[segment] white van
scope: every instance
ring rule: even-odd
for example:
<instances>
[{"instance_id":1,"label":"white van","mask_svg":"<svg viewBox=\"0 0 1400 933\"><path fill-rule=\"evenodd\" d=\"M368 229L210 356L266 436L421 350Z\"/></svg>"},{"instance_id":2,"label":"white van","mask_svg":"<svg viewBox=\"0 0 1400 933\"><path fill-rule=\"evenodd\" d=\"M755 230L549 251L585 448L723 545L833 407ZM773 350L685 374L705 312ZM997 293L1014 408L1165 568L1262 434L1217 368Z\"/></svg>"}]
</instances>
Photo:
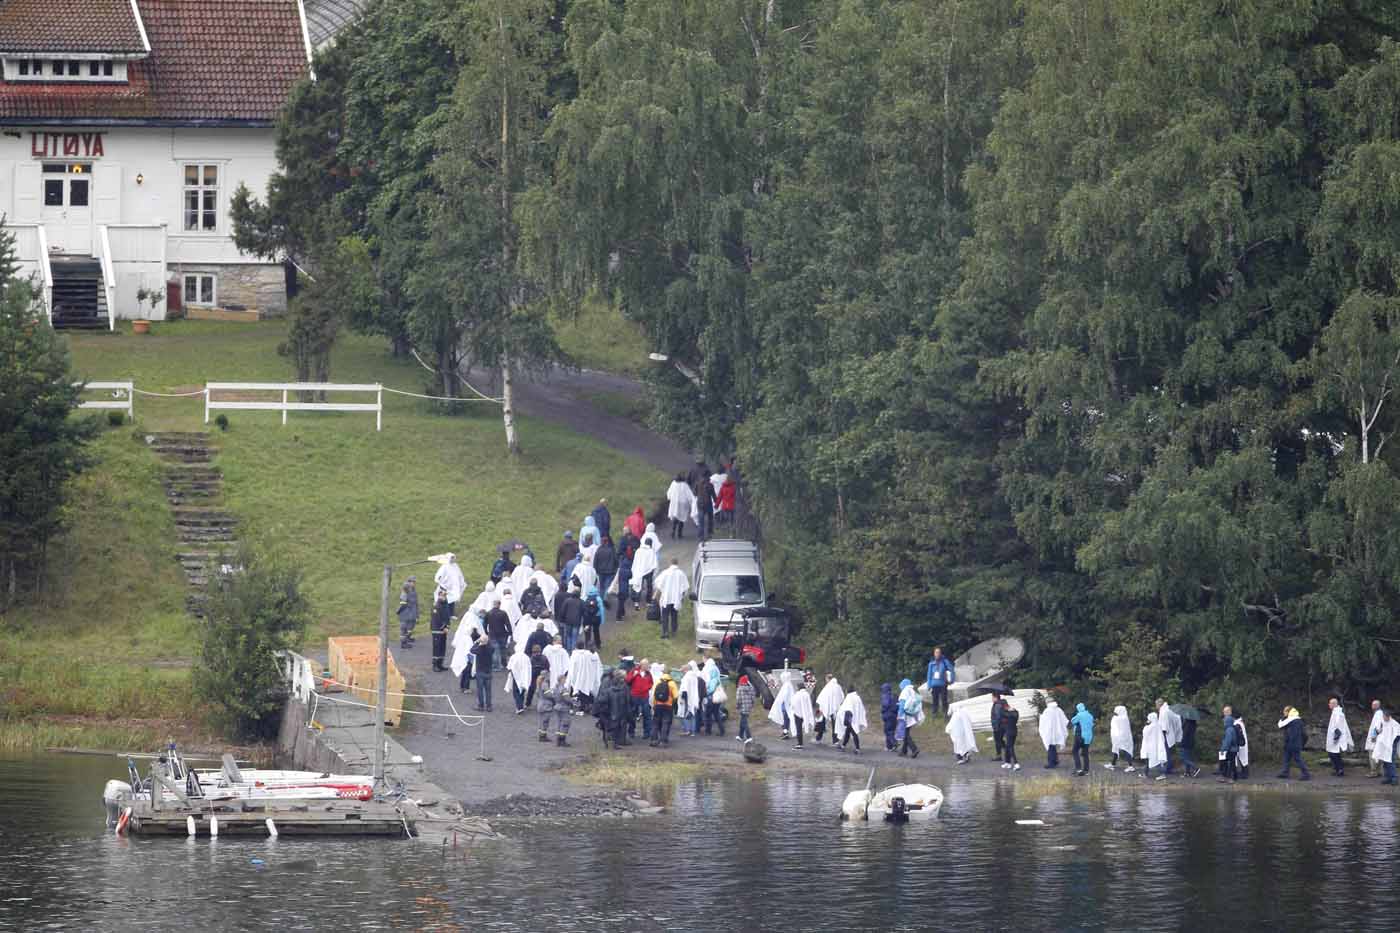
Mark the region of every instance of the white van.
<instances>
[{"instance_id":1,"label":"white van","mask_svg":"<svg viewBox=\"0 0 1400 933\"><path fill-rule=\"evenodd\" d=\"M757 545L748 541L714 539L701 543L696 552L691 575L697 648L716 649L728 629L735 609L767 605L767 597Z\"/></svg>"}]
</instances>

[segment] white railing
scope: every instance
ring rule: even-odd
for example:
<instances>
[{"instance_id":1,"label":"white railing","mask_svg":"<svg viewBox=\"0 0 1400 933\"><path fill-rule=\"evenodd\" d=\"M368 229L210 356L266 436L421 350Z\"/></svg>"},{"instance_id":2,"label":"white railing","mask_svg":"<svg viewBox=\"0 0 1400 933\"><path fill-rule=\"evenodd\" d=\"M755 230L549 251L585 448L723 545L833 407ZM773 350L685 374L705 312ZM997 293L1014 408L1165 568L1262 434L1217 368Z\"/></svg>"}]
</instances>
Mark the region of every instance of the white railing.
<instances>
[{"instance_id":1,"label":"white railing","mask_svg":"<svg viewBox=\"0 0 1400 933\"><path fill-rule=\"evenodd\" d=\"M283 678L290 694L294 696L303 703L309 703L316 690L315 672L320 668L299 653L288 650L277 651Z\"/></svg>"},{"instance_id":2,"label":"white railing","mask_svg":"<svg viewBox=\"0 0 1400 933\"><path fill-rule=\"evenodd\" d=\"M12 223L5 221L5 228L14 235L16 252L21 268L27 271L31 281L36 283L47 321L52 325L53 296L53 276L45 228L42 224Z\"/></svg>"},{"instance_id":3,"label":"white railing","mask_svg":"<svg viewBox=\"0 0 1400 933\"><path fill-rule=\"evenodd\" d=\"M382 384L286 383L212 383L207 383L204 391L205 405L204 423L209 424L211 409L281 411L282 424L286 425L288 411L311 411L376 412L376 431L382 430ZM327 402L306 402L290 401L287 395L291 392L352 392L375 393L375 401L371 403ZM220 391L255 392L281 392L281 401L214 400L213 394Z\"/></svg>"},{"instance_id":4,"label":"white railing","mask_svg":"<svg viewBox=\"0 0 1400 933\"><path fill-rule=\"evenodd\" d=\"M112 262L110 241L107 225L98 226L100 250L99 260L100 262L110 331L115 330L116 310L116 283L114 267Z\"/></svg>"},{"instance_id":5,"label":"white railing","mask_svg":"<svg viewBox=\"0 0 1400 933\"><path fill-rule=\"evenodd\" d=\"M134 383L130 381L123 382L115 381L92 381L84 383L74 383L88 390L109 390L116 396L125 395L125 401L118 398L111 400L81 402L78 407L82 409L95 409L124 410L129 420L134 421Z\"/></svg>"}]
</instances>

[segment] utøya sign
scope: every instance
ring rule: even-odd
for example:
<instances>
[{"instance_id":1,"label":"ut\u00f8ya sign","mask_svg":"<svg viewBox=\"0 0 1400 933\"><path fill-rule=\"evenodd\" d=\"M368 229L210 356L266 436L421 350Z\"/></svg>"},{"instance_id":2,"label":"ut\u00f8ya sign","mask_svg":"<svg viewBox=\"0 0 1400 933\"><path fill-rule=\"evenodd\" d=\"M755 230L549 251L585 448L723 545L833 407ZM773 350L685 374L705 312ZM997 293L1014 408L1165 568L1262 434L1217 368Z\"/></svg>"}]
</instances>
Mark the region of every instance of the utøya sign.
<instances>
[{"instance_id":1,"label":"ut\u00f8ya sign","mask_svg":"<svg viewBox=\"0 0 1400 933\"><path fill-rule=\"evenodd\" d=\"M86 159L105 156L102 132L65 132L59 133L31 132L31 157L36 158L82 157Z\"/></svg>"}]
</instances>

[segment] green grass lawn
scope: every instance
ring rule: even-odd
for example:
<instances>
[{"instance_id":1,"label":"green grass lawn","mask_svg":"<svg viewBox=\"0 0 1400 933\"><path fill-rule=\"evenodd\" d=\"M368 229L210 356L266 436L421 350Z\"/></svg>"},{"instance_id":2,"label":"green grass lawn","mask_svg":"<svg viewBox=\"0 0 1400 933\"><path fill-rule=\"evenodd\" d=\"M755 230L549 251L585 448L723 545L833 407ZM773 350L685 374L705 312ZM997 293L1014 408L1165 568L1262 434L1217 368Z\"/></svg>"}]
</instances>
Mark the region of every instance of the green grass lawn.
<instances>
[{"instance_id":1,"label":"green grass lawn","mask_svg":"<svg viewBox=\"0 0 1400 933\"><path fill-rule=\"evenodd\" d=\"M654 365L647 357L653 349L639 325L625 318L613 304L594 297L588 297L573 310L557 310L550 315L558 343L576 364L584 368L633 376L639 375Z\"/></svg>"},{"instance_id":2,"label":"green grass lawn","mask_svg":"<svg viewBox=\"0 0 1400 933\"><path fill-rule=\"evenodd\" d=\"M526 540L549 568L563 529L576 529L600 496L607 496L619 513L653 500L666 481L658 471L559 426L520 418L521 457L507 456L498 408L483 403L456 417L436 411L427 402L386 394L383 432L376 432L372 413L294 413L285 427L276 413L230 411L227 433L210 425L225 478L225 504L239 517L244 538L301 569L317 620L307 648L322 651L327 634L370 634L377 628L380 568L450 550L457 552L474 594L486 577L498 543L513 536ZM188 663L198 650L198 628L183 615L184 580L173 557L177 545L155 458L139 440L146 430L204 430L201 399L150 399L136 399L137 426L106 430L96 445L98 461L75 488L70 531L54 548L49 594L43 601L0 618L0 682L7 718L62 716L184 718L197 713L189 693ZM289 363L275 353L286 325L183 321L154 324L152 334L79 334L69 338L78 375L93 380L131 379L147 391L178 392L211 381L274 381L290 379ZM330 377L337 382L374 382L420 392L429 375L414 361L393 360L382 340L346 334L337 344ZM420 579L431 579L434 566L418 568Z\"/></svg>"}]
</instances>

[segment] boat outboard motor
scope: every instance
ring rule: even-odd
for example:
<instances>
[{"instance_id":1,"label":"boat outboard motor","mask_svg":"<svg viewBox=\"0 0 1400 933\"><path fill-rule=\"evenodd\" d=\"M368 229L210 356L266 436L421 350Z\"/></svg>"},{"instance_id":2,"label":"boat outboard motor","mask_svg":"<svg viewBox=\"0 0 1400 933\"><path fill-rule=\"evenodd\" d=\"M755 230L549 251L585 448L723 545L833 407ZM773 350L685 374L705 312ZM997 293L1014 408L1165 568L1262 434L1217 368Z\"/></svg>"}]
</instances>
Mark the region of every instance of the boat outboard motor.
<instances>
[{"instance_id":1,"label":"boat outboard motor","mask_svg":"<svg viewBox=\"0 0 1400 933\"><path fill-rule=\"evenodd\" d=\"M902 797L895 797L890 801L889 810L885 817L886 822L899 823L905 823L909 821L909 816L905 799Z\"/></svg>"}]
</instances>

